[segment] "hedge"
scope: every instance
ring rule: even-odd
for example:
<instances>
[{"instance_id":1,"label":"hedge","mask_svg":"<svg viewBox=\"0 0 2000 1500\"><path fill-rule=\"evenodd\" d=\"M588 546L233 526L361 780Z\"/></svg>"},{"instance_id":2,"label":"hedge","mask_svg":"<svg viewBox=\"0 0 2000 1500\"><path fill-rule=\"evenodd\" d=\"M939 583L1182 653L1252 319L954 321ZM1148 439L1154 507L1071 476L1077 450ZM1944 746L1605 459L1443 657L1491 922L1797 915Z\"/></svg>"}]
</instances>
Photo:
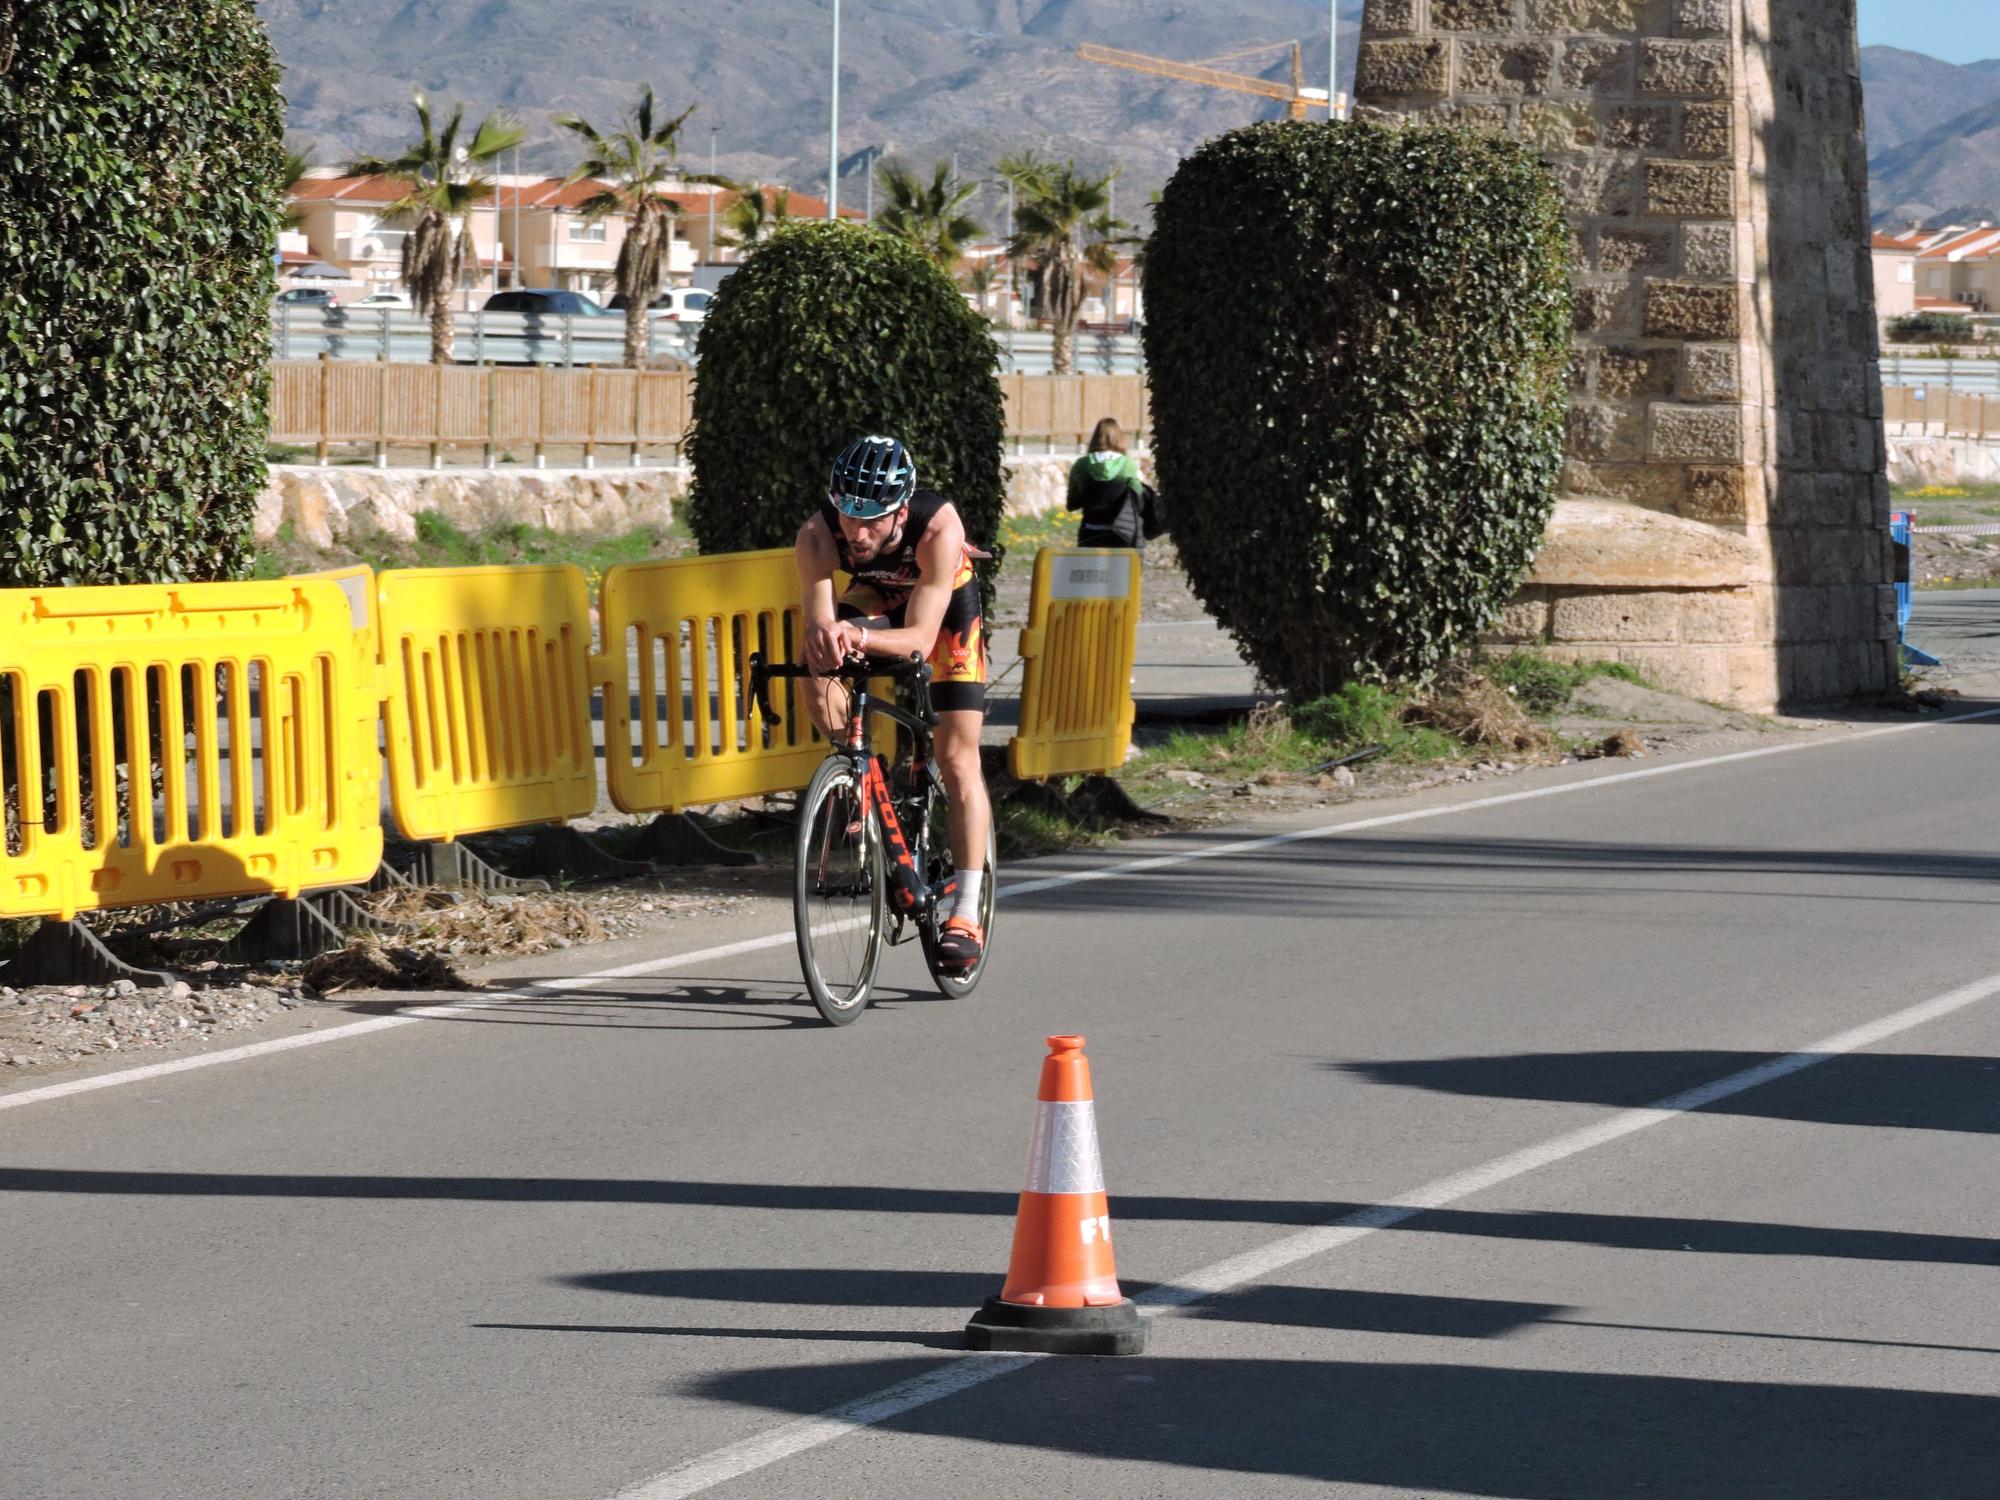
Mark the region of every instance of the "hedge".
<instances>
[{"instance_id":1,"label":"hedge","mask_svg":"<svg viewBox=\"0 0 2000 1500\"><path fill-rule=\"evenodd\" d=\"M9 0L12 36L0 37L0 586L218 578L238 573L247 561L251 512L264 475L270 303L280 200L283 111L277 62L251 0Z\"/></svg>"},{"instance_id":2,"label":"hedge","mask_svg":"<svg viewBox=\"0 0 2000 1500\"><path fill-rule=\"evenodd\" d=\"M974 544L995 553L1004 499L1004 418L997 377L998 354L988 327L941 271L913 246L858 224L792 221L754 251L717 289L700 330L692 423L687 448L694 473L686 512L700 549L709 553L788 545L826 490L831 461L852 438L871 433L895 434L911 449L921 484L954 503Z\"/></svg>"},{"instance_id":3,"label":"hedge","mask_svg":"<svg viewBox=\"0 0 2000 1500\"><path fill-rule=\"evenodd\" d=\"M1308 699L1352 681L1419 678L1474 640L1516 589L1544 533L1562 460L1571 328L1568 227L1554 180L1522 143L1445 128L1279 122L1248 127L1210 141L1182 163L1163 192L1144 263L1145 333L1159 486L1190 584L1266 680Z\"/></svg>"}]
</instances>

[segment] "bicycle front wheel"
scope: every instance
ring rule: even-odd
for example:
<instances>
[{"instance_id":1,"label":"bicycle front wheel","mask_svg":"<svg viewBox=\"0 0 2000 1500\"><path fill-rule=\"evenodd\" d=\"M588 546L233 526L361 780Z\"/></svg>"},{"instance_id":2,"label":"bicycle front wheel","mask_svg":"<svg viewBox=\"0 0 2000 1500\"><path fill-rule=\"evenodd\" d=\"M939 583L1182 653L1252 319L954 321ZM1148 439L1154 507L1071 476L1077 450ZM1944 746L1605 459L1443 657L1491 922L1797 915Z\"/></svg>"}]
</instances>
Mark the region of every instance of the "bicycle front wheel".
<instances>
[{"instance_id":1,"label":"bicycle front wheel","mask_svg":"<svg viewBox=\"0 0 2000 1500\"><path fill-rule=\"evenodd\" d=\"M833 1025L847 1025L866 1008L883 941L885 914L885 863L882 839L853 764L841 757L831 757L820 765L801 800L795 866L794 912L796 940L804 979L815 1007Z\"/></svg>"}]
</instances>

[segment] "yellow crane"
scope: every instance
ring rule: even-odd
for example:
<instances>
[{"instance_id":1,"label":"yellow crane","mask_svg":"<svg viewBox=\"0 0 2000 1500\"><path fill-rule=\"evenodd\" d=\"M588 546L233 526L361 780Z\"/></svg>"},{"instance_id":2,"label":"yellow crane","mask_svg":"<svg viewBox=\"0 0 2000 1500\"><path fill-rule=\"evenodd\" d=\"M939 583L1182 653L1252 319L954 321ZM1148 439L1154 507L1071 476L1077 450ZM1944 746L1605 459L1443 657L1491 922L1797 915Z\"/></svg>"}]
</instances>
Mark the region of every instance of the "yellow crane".
<instances>
[{"instance_id":1,"label":"yellow crane","mask_svg":"<svg viewBox=\"0 0 2000 1500\"><path fill-rule=\"evenodd\" d=\"M1290 84L1214 68L1204 63L1186 63L1087 43L1078 45L1077 54L1083 60L1274 99L1286 104L1288 119L1306 119L1310 108L1329 108L1331 103L1327 90L1303 86L1300 45L1296 40L1290 42ZM1215 60L1223 61L1288 44L1279 43L1248 49Z\"/></svg>"}]
</instances>

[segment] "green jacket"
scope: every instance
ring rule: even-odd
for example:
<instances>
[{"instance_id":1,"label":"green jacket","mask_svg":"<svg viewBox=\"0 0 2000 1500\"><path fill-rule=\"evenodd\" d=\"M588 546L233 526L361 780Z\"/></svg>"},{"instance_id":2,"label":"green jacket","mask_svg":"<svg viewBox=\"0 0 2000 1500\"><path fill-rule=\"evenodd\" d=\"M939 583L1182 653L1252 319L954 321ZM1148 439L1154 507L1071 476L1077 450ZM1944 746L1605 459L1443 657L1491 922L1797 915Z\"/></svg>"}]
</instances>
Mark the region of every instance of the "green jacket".
<instances>
[{"instance_id":1,"label":"green jacket","mask_svg":"<svg viewBox=\"0 0 2000 1500\"><path fill-rule=\"evenodd\" d=\"M1068 484L1067 509L1082 512L1078 545L1137 547L1142 539L1142 502L1144 486L1135 460L1127 454L1108 449L1083 455L1071 468Z\"/></svg>"}]
</instances>

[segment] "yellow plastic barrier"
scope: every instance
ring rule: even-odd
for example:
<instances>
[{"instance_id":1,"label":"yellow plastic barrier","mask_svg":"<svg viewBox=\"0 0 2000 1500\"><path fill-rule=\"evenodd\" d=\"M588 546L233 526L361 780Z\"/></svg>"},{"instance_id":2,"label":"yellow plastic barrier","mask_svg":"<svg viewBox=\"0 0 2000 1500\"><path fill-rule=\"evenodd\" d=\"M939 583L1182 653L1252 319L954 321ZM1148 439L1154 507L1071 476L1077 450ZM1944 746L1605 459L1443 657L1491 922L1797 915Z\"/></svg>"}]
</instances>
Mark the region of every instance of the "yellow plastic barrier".
<instances>
[{"instance_id":1,"label":"yellow plastic barrier","mask_svg":"<svg viewBox=\"0 0 2000 1500\"><path fill-rule=\"evenodd\" d=\"M379 864L382 845L371 638L336 580L301 580L0 591L0 905L0 916L71 918L81 911L261 893L285 894L367 880Z\"/></svg>"},{"instance_id":2,"label":"yellow plastic barrier","mask_svg":"<svg viewBox=\"0 0 2000 1500\"><path fill-rule=\"evenodd\" d=\"M1024 673L1017 733L1010 745L1010 767L1019 780L1037 780L1068 774L1111 771L1122 764L1130 741L1134 712L1130 693L1140 602L1141 572L1138 552L1120 549L1043 548L1034 567L1029 623L1019 637Z\"/></svg>"},{"instance_id":3,"label":"yellow plastic barrier","mask_svg":"<svg viewBox=\"0 0 2000 1500\"><path fill-rule=\"evenodd\" d=\"M604 575L600 596L604 650L596 675L605 690L606 778L613 803L627 813L670 811L804 787L826 751L791 683L773 683L773 702L784 723L775 729L747 710L749 655L760 651L768 661L795 660L803 635L800 589L791 548L615 566Z\"/></svg>"},{"instance_id":4,"label":"yellow plastic barrier","mask_svg":"<svg viewBox=\"0 0 2000 1500\"><path fill-rule=\"evenodd\" d=\"M574 565L390 570L376 578L392 806L398 827L412 840L452 840L462 835L585 816L596 806L597 788L589 693L590 613L584 576Z\"/></svg>"}]
</instances>

